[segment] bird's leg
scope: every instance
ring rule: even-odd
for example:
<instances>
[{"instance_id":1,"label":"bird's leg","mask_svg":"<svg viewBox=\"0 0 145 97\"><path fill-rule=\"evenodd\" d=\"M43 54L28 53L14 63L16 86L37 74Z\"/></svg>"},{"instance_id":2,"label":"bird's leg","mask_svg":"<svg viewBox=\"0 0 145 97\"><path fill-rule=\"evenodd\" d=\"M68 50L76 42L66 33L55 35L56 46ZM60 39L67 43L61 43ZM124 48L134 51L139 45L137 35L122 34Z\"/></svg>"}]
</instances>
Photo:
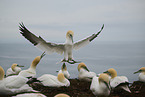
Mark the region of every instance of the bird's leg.
<instances>
[{"instance_id":1,"label":"bird's leg","mask_svg":"<svg viewBox=\"0 0 145 97\"><path fill-rule=\"evenodd\" d=\"M61 62L66 62L68 61L64 58Z\"/></svg>"},{"instance_id":2,"label":"bird's leg","mask_svg":"<svg viewBox=\"0 0 145 97\"><path fill-rule=\"evenodd\" d=\"M80 61L76 61L71 58L68 58L67 62L71 64L80 63Z\"/></svg>"}]
</instances>

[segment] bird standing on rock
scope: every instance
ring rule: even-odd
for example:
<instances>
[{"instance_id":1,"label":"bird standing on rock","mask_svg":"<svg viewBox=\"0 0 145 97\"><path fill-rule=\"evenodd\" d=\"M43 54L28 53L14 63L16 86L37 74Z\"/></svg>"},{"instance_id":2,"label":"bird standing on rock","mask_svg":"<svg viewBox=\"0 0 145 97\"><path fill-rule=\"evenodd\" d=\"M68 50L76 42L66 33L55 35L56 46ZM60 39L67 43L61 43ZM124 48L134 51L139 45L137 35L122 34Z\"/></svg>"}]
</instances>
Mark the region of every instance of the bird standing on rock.
<instances>
[{"instance_id":1,"label":"bird standing on rock","mask_svg":"<svg viewBox=\"0 0 145 97\"><path fill-rule=\"evenodd\" d=\"M87 67L84 63L80 63L78 66L78 70L79 72L78 77L80 80L91 81L92 81L92 78L97 75L95 74L97 73L89 71Z\"/></svg>"},{"instance_id":2,"label":"bird standing on rock","mask_svg":"<svg viewBox=\"0 0 145 97\"><path fill-rule=\"evenodd\" d=\"M69 79L70 77L70 75L68 71L67 70L66 64L64 62L61 68L62 69L58 71L58 75L59 73L63 73L65 77L65 78Z\"/></svg>"},{"instance_id":3,"label":"bird standing on rock","mask_svg":"<svg viewBox=\"0 0 145 97\"><path fill-rule=\"evenodd\" d=\"M111 89L109 82L109 76L107 74L103 73L99 75L99 77L94 76L91 83L90 89L93 93L95 95L98 97L104 97L109 96Z\"/></svg>"},{"instance_id":4,"label":"bird standing on rock","mask_svg":"<svg viewBox=\"0 0 145 97\"><path fill-rule=\"evenodd\" d=\"M18 75L21 70L20 66L21 67L25 67L20 65L19 65L15 63L13 64L12 64L11 68L9 68L6 72L6 76L17 75Z\"/></svg>"},{"instance_id":5,"label":"bird standing on rock","mask_svg":"<svg viewBox=\"0 0 145 97\"><path fill-rule=\"evenodd\" d=\"M82 47L83 47L88 44L94 39L98 36L103 29L104 27L104 23L100 31L99 32L92 35L84 39L74 43L73 39L74 33L74 32L70 30L71 31L68 31L66 35L66 39L65 43L61 44L49 42L47 42L41 37L40 36L38 37L32 33L25 27L23 23L21 23L19 27L20 32L21 31L20 33L35 46L41 50L47 52L45 53L50 54L54 52L61 54L65 53L64 54L64 59L60 62L67 62L71 64L78 63L80 62L75 61L73 58L72 50L74 49L76 50Z\"/></svg>"},{"instance_id":6,"label":"bird standing on rock","mask_svg":"<svg viewBox=\"0 0 145 97\"><path fill-rule=\"evenodd\" d=\"M31 88L28 84L26 84L28 80L29 79L22 76L18 75L9 76L5 78L4 77L4 73L5 73L2 67L0 65L0 94L12 94L24 92L37 92Z\"/></svg>"},{"instance_id":7,"label":"bird standing on rock","mask_svg":"<svg viewBox=\"0 0 145 97\"><path fill-rule=\"evenodd\" d=\"M106 73L111 76L110 83L110 84L112 88L112 89L117 88L121 88L125 90L126 91L131 93L130 89L129 88L129 82L127 77L125 76L117 76L117 71L113 68L111 68L104 72L105 73Z\"/></svg>"},{"instance_id":8,"label":"bird standing on rock","mask_svg":"<svg viewBox=\"0 0 145 97\"><path fill-rule=\"evenodd\" d=\"M139 81L145 82L145 67L140 68L137 72L133 72L135 73L133 74L140 73L139 76Z\"/></svg>"}]
</instances>

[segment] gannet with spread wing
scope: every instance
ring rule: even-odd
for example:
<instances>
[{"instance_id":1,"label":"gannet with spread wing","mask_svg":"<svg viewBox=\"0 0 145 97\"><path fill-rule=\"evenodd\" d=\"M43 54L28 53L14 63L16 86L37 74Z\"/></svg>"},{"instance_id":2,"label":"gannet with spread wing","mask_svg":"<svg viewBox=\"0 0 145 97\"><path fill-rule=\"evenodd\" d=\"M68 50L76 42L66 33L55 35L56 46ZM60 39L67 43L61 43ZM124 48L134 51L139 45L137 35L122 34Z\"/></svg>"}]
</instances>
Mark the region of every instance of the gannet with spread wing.
<instances>
[{"instance_id":1,"label":"gannet with spread wing","mask_svg":"<svg viewBox=\"0 0 145 97\"><path fill-rule=\"evenodd\" d=\"M84 39L74 43L73 40L73 35L74 35L73 31L68 31L66 35L66 39L65 43L61 44L49 42L47 42L40 36L38 37L32 33L25 27L23 23L20 23L19 30L21 31L20 33L36 47L43 51L44 51L48 54L52 54L54 52L61 54L65 53L64 54L64 59L60 62L64 62L73 63L71 64L77 63L77 62L73 60L72 51L74 49L76 50L81 48L82 47L83 47L88 44L98 36L103 29L104 27L104 23L100 31L99 32L92 35Z\"/></svg>"}]
</instances>

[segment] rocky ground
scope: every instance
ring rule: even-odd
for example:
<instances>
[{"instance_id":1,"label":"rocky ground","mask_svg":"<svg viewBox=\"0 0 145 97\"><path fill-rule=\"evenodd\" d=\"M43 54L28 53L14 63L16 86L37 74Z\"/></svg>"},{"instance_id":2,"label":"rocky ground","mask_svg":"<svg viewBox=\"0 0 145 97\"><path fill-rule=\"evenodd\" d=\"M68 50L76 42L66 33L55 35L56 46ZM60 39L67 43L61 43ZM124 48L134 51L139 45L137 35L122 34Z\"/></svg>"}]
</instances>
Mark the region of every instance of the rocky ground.
<instances>
[{"instance_id":1,"label":"rocky ground","mask_svg":"<svg viewBox=\"0 0 145 97\"><path fill-rule=\"evenodd\" d=\"M70 83L71 83L69 87L51 88L53 87L45 87L39 84L32 84L30 85L34 88L33 89L40 91L40 92L48 97L52 97L57 94L59 93L63 93L67 94L71 97L95 97L95 94L94 96L90 89L90 84L91 84L90 82L82 81L81 81L77 79L70 79ZM131 86L130 84L130 89L132 93L129 93L121 89L118 89L111 91L111 93L109 97L145 97L145 83L137 81L135 81ZM0 95L0 97L10 97L13 95Z\"/></svg>"}]
</instances>

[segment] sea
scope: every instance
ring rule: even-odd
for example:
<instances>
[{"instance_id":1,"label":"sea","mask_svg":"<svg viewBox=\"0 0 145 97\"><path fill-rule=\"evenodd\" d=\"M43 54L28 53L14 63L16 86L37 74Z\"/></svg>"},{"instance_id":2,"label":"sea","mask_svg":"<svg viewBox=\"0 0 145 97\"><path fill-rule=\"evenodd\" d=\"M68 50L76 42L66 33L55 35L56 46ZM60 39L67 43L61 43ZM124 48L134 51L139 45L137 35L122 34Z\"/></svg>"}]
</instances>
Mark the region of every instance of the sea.
<instances>
[{"instance_id":1,"label":"sea","mask_svg":"<svg viewBox=\"0 0 145 97\"><path fill-rule=\"evenodd\" d=\"M142 67L145 67L145 42L143 41L115 41L117 42L111 41L94 41L88 45L76 51L74 49L73 54L73 56L74 60L84 62L87 66L89 70L94 72L97 74L101 73L105 71L110 68L114 68L117 72L118 77L119 76L127 76L130 82L137 81L138 79L138 75L140 74L133 74L134 72L138 70ZM0 66L2 66L6 72L7 69L10 68L13 63L16 63L20 65L23 65L22 69L28 69L31 64L33 60L36 56L40 56L43 52L35 47L30 43L26 43L0 43ZM50 55L47 54L43 57L39 63L36 68L36 73L37 73L36 77L38 77L44 74L52 74L57 76L57 71L61 69L61 67L62 63L56 64L59 62L63 59L63 55L60 55L56 53L54 53ZM78 68L77 70L78 63L74 64L70 64L66 63L67 67L67 69L69 72L71 76L71 78L77 78L78 76Z\"/></svg>"}]
</instances>

